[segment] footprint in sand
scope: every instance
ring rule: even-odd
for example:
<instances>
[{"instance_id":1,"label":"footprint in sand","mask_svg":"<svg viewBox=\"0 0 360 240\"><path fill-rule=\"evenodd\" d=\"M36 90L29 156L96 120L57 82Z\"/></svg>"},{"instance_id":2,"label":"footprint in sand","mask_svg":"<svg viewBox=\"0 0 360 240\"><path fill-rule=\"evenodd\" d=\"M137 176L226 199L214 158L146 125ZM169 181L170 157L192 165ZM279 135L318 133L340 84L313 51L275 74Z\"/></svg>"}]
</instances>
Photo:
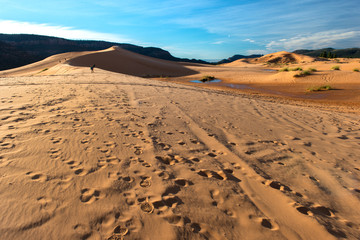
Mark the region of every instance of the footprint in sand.
<instances>
[{"instance_id":1,"label":"footprint in sand","mask_svg":"<svg viewBox=\"0 0 360 240\"><path fill-rule=\"evenodd\" d=\"M65 163L69 165L70 169L74 169L73 168L80 165L80 163L72 160L66 162Z\"/></svg>"},{"instance_id":2,"label":"footprint in sand","mask_svg":"<svg viewBox=\"0 0 360 240\"><path fill-rule=\"evenodd\" d=\"M53 213L55 211L57 207L56 202L55 204L51 198L47 198L42 196L42 197L37 198L37 200L40 205L40 209L43 211L45 211L49 213Z\"/></svg>"},{"instance_id":3,"label":"footprint in sand","mask_svg":"<svg viewBox=\"0 0 360 240\"><path fill-rule=\"evenodd\" d=\"M147 188L151 186L151 177L142 177L142 179L140 183L140 186L144 188Z\"/></svg>"},{"instance_id":4,"label":"footprint in sand","mask_svg":"<svg viewBox=\"0 0 360 240\"><path fill-rule=\"evenodd\" d=\"M180 221L181 223L182 217L179 215L169 215L171 216L167 216L163 218L170 224L175 225L179 225Z\"/></svg>"},{"instance_id":5,"label":"footprint in sand","mask_svg":"<svg viewBox=\"0 0 360 240\"><path fill-rule=\"evenodd\" d=\"M89 236L91 235L91 229L88 225L80 224L75 224L77 225L73 226L73 229L75 232L80 238L81 239L85 239Z\"/></svg>"},{"instance_id":6,"label":"footprint in sand","mask_svg":"<svg viewBox=\"0 0 360 240\"><path fill-rule=\"evenodd\" d=\"M212 176L212 171L208 170L200 170L198 173L199 175L204 177L211 178Z\"/></svg>"},{"instance_id":7,"label":"footprint in sand","mask_svg":"<svg viewBox=\"0 0 360 240\"><path fill-rule=\"evenodd\" d=\"M226 174L222 171L215 172L210 170L201 170L197 173L201 176L209 178L214 178L220 180L226 180L227 178Z\"/></svg>"},{"instance_id":8,"label":"footprint in sand","mask_svg":"<svg viewBox=\"0 0 360 240\"><path fill-rule=\"evenodd\" d=\"M74 169L74 174L78 176L85 176L88 172L89 171L82 169L84 168L76 168L78 169Z\"/></svg>"},{"instance_id":9,"label":"footprint in sand","mask_svg":"<svg viewBox=\"0 0 360 240\"><path fill-rule=\"evenodd\" d=\"M199 143L201 142L196 139L190 139L190 142L194 144L201 144Z\"/></svg>"},{"instance_id":10,"label":"footprint in sand","mask_svg":"<svg viewBox=\"0 0 360 240\"><path fill-rule=\"evenodd\" d=\"M212 203L214 206L218 206L218 204L220 204L224 203L224 199L223 198L220 194L220 191L217 189L213 190L211 190L210 193L211 198L214 200Z\"/></svg>"},{"instance_id":11,"label":"footprint in sand","mask_svg":"<svg viewBox=\"0 0 360 240\"><path fill-rule=\"evenodd\" d=\"M159 145L163 150L168 151L166 150L170 150L171 147L172 146L164 143L158 143L158 147Z\"/></svg>"},{"instance_id":12,"label":"footprint in sand","mask_svg":"<svg viewBox=\"0 0 360 240\"><path fill-rule=\"evenodd\" d=\"M117 157L113 155L109 155L111 156L100 157L98 161L98 166L101 167L105 167L109 165L115 165L121 162L121 160Z\"/></svg>"},{"instance_id":13,"label":"footprint in sand","mask_svg":"<svg viewBox=\"0 0 360 240\"><path fill-rule=\"evenodd\" d=\"M83 139L80 141L82 145L83 144L88 144L90 141L91 140L86 138L84 139Z\"/></svg>"},{"instance_id":14,"label":"footprint in sand","mask_svg":"<svg viewBox=\"0 0 360 240\"><path fill-rule=\"evenodd\" d=\"M319 205L311 207L299 206L295 208L299 211L299 212L303 214L312 216L315 215L319 215L327 217L333 217L334 215L334 211L326 207Z\"/></svg>"},{"instance_id":15,"label":"footprint in sand","mask_svg":"<svg viewBox=\"0 0 360 240\"><path fill-rule=\"evenodd\" d=\"M267 228L271 230L277 230L279 229L278 225L271 220L269 219L263 218L261 219L260 220L261 226L265 228Z\"/></svg>"},{"instance_id":16,"label":"footprint in sand","mask_svg":"<svg viewBox=\"0 0 360 240\"><path fill-rule=\"evenodd\" d=\"M37 174L31 172L27 172L29 173L26 173L26 175L29 175L31 180L35 181L44 182L47 180L47 176L39 173Z\"/></svg>"},{"instance_id":17,"label":"footprint in sand","mask_svg":"<svg viewBox=\"0 0 360 240\"><path fill-rule=\"evenodd\" d=\"M175 184L176 184L182 187L187 187L194 184L193 183L193 182L190 181L185 179L177 179L175 180Z\"/></svg>"},{"instance_id":18,"label":"footprint in sand","mask_svg":"<svg viewBox=\"0 0 360 240\"><path fill-rule=\"evenodd\" d=\"M51 140L53 144L61 143L62 142L62 138L60 137L52 137Z\"/></svg>"},{"instance_id":19,"label":"footprint in sand","mask_svg":"<svg viewBox=\"0 0 360 240\"><path fill-rule=\"evenodd\" d=\"M158 156L154 157L161 162L168 165L173 165L177 162L176 161L171 155L168 155L164 157Z\"/></svg>"},{"instance_id":20,"label":"footprint in sand","mask_svg":"<svg viewBox=\"0 0 360 240\"><path fill-rule=\"evenodd\" d=\"M274 181L268 180L263 183L264 184L278 190L283 191L291 192L292 190L287 186L277 181Z\"/></svg>"},{"instance_id":21,"label":"footprint in sand","mask_svg":"<svg viewBox=\"0 0 360 240\"><path fill-rule=\"evenodd\" d=\"M57 148L52 148L48 151L49 153L51 158L55 159L59 159L61 156L61 150Z\"/></svg>"},{"instance_id":22,"label":"footprint in sand","mask_svg":"<svg viewBox=\"0 0 360 240\"><path fill-rule=\"evenodd\" d=\"M115 148L117 145L115 142L111 141L104 141L105 146L111 148Z\"/></svg>"},{"instance_id":23,"label":"footprint in sand","mask_svg":"<svg viewBox=\"0 0 360 240\"><path fill-rule=\"evenodd\" d=\"M99 190L93 189L89 189L85 188L81 190L81 192L80 201L87 204L90 204L94 202L99 199L100 199L101 195L101 192Z\"/></svg>"},{"instance_id":24,"label":"footprint in sand","mask_svg":"<svg viewBox=\"0 0 360 240\"><path fill-rule=\"evenodd\" d=\"M139 146L135 146L135 152L134 150L135 155L141 155L143 153L143 149Z\"/></svg>"},{"instance_id":25,"label":"footprint in sand","mask_svg":"<svg viewBox=\"0 0 360 240\"><path fill-rule=\"evenodd\" d=\"M106 239L111 240L122 240L126 234L128 234L129 231L127 227L116 226L114 230L113 231L113 235Z\"/></svg>"},{"instance_id":26,"label":"footprint in sand","mask_svg":"<svg viewBox=\"0 0 360 240\"><path fill-rule=\"evenodd\" d=\"M154 205L152 203L148 202L143 202L142 204L141 202L140 209L144 212L150 214L154 211Z\"/></svg>"},{"instance_id":27,"label":"footprint in sand","mask_svg":"<svg viewBox=\"0 0 360 240\"><path fill-rule=\"evenodd\" d=\"M183 204L183 201L177 196L164 196L163 195L162 200L154 202L153 205L156 209L164 208L165 206L169 208L173 208L173 209L177 207L178 205Z\"/></svg>"},{"instance_id":28,"label":"footprint in sand","mask_svg":"<svg viewBox=\"0 0 360 240\"><path fill-rule=\"evenodd\" d=\"M11 149L15 147L15 145L10 143L1 143L0 146L0 150L7 149Z\"/></svg>"}]
</instances>

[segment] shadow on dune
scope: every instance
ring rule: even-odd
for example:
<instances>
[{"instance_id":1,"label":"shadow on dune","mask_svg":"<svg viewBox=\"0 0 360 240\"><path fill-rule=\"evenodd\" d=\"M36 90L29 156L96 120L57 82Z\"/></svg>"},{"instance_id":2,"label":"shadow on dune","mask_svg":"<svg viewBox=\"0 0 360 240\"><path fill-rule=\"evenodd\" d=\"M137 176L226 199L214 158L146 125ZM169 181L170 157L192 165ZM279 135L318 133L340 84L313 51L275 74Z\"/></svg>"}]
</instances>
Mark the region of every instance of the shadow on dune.
<instances>
[{"instance_id":1,"label":"shadow on dune","mask_svg":"<svg viewBox=\"0 0 360 240\"><path fill-rule=\"evenodd\" d=\"M90 66L94 64L96 65L95 72L97 67L98 68L109 71L142 77L176 77L196 74L198 72L186 67L180 63L163 60L145 56L138 54L117 47L113 47L106 50L93 53L73 58L68 61L69 64L75 66L89 67L90 72Z\"/></svg>"}]
</instances>

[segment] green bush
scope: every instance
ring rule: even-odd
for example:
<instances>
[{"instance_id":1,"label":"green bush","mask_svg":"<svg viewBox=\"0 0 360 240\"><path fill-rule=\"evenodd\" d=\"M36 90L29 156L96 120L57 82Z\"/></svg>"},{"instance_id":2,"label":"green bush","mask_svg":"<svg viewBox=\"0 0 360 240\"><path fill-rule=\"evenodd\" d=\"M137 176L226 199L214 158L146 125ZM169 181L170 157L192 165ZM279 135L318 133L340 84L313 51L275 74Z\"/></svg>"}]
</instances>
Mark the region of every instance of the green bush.
<instances>
[{"instance_id":1,"label":"green bush","mask_svg":"<svg viewBox=\"0 0 360 240\"><path fill-rule=\"evenodd\" d=\"M203 82L214 80L216 78L214 76L210 76L206 75L207 76L202 76L204 77L200 80Z\"/></svg>"},{"instance_id":2,"label":"green bush","mask_svg":"<svg viewBox=\"0 0 360 240\"><path fill-rule=\"evenodd\" d=\"M281 69L280 68L279 72L285 72L286 70L286 72L290 70L288 69L290 68L286 67Z\"/></svg>"},{"instance_id":3,"label":"green bush","mask_svg":"<svg viewBox=\"0 0 360 240\"><path fill-rule=\"evenodd\" d=\"M337 66L334 66L333 65L332 70L340 70L340 66L336 65Z\"/></svg>"},{"instance_id":4,"label":"green bush","mask_svg":"<svg viewBox=\"0 0 360 240\"><path fill-rule=\"evenodd\" d=\"M318 70L314 68L308 68L309 69L306 71L315 72Z\"/></svg>"},{"instance_id":5,"label":"green bush","mask_svg":"<svg viewBox=\"0 0 360 240\"><path fill-rule=\"evenodd\" d=\"M290 68L286 67L281 69L280 68L279 72L284 72L287 71L285 72L292 71L300 71L304 70L300 67Z\"/></svg>"},{"instance_id":6,"label":"green bush","mask_svg":"<svg viewBox=\"0 0 360 240\"><path fill-rule=\"evenodd\" d=\"M311 72L309 71L303 71L299 73L294 75L294 77L304 77L308 75L311 75Z\"/></svg>"},{"instance_id":7,"label":"green bush","mask_svg":"<svg viewBox=\"0 0 360 240\"><path fill-rule=\"evenodd\" d=\"M326 91L335 89L333 88L329 85L324 85L322 86L312 87L307 89L307 91L313 92L314 91Z\"/></svg>"},{"instance_id":8,"label":"green bush","mask_svg":"<svg viewBox=\"0 0 360 240\"><path fill-rule=\"evenodd\" d=\"M359 72L359 69L358 68L354 68L353 71L355 72Z\"/></svg>"}]
</instances>

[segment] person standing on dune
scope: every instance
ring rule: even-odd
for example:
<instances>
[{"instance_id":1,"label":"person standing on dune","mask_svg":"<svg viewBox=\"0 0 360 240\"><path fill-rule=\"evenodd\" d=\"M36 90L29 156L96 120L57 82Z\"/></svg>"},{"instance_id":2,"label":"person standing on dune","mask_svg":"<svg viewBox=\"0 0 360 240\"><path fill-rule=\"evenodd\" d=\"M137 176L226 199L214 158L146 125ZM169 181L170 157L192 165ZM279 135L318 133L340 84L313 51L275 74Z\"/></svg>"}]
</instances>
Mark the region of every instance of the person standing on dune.
<instances>
[{"instance_id":1,"label":"person standing on dune","mask_svg":"<svg viewBox=\"0 0 360 240\"><path fill-rule=\"evenodd\" d=\"M94 64L90 67L92 74L94 72L95 64Z\"/></svg>"}]
</instances>

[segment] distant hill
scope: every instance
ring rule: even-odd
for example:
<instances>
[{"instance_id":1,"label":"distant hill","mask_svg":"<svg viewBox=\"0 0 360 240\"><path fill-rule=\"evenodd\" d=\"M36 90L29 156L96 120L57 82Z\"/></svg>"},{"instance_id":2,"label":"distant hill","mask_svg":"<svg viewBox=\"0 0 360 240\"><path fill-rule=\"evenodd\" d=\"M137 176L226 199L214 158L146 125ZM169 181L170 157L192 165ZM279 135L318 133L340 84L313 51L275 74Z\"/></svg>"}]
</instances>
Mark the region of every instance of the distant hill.
<instances>
[{"instance_id":1,"label":"distant hill","mask_svg":"<svg viewBox=\"0 0 360 240\"><path fill-rule=\"evenodd\" d=\"M256 58L261 57L264 55L259 55L255 54L247 56L243 55L241 55L237 54L233 56L226 59L221 60L215 64L221 64L228 63L241 59Z\"/></svg>"},{"instance_id":2,"label":"distant hill","mask_svg":"<svg viewBox=\"0 0 360 240\"><path fill-rule=\"evenodd\" d=\"M330 52L333 54L336 54L336 57L343 58L360 58L360 48L352 48L342 49L326 48L322 48L324 49L308 50L303 49L301 50L297 50L292 53L294 53L301 54L313 57L319 57L321 53L325 52L323 51Z\"/></svg>"},{"instance_id":3,"label":"distant hill","mask_svg":"<svg viewBox=\"0 0 360 240\"><path fill-rule=\"evenodd\" d=\"M70 40L61 38L37 35L23 34L0 34L0 70L4 70L18 67L35 62L56 54L68 52L89 51L94 51L106 49L114 46L118 46L129 51L156 58L173 61L191 62L198 63L208 63L202 60L178 58L173 56L167 51L160 48L152 47L143 47L130 44L101 41L83 40Z\"/></svg>"}]
</instances>

